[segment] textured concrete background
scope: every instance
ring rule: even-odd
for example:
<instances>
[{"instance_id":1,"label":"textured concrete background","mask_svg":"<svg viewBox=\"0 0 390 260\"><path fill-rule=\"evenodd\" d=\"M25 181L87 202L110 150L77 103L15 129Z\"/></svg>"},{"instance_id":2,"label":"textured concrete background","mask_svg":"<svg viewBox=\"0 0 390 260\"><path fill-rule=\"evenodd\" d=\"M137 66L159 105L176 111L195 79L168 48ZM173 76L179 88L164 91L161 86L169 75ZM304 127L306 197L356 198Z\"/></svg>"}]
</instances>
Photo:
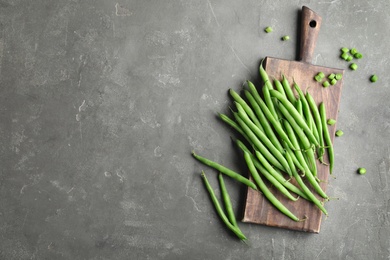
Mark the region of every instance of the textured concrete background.
<instances>
[{"instance_id":1,"label":"textured concrete background","mask_svg":"<svg viewBox=\"0 0 390 260\"><path fill-rule=\"evenodd\" d=\"M140 0L104 1L80 0L2 0L0 8L0 259L390 259L390 129L389 49L390 1L360 0L285 1L159 0L150 1ZM227 112L231 102L227 93L229 87L239 91L245 79L258 80L257 70L260 59L268 55L288 59L296 58L298 10L305 4L324 17L313 63L346 69L338 125L346 134L335 141L336 161L334 173L337 178L331 180L328 190L330 196L340 198L326 204L330 215L322 224L321 234L310 234L241 223L241 228L250 240L248 245L239 242L226 229L217 217L199 176L200 170L205 168L213 186L217 189L216 174L194 160L189 153L194 150L239 171L244 168L229 138L234 133L216 118L216 112ZM347 63L339 59L339 47L357 47L364 55L355 73L347 69ZM242 213L245 187L225 178L237 215ZM359 166L367 167L365 177L354 173ZM374 72L380 77L374 85L368 79ZM273 34L264 34L263 29L270 24L274 29ZM279 37L289 34L291 41L282 42Z\"/></svg>"}]
</instances>

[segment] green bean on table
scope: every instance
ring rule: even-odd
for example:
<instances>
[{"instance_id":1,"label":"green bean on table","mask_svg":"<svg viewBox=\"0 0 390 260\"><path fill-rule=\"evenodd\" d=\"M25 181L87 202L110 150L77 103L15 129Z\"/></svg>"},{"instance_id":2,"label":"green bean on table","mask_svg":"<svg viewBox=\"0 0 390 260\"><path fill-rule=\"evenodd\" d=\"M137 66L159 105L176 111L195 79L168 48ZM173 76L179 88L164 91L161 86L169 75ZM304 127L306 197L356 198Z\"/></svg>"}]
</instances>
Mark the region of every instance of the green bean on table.
<instances>
[{"instance_id":1,"label":"green bean on table","mask_svg":"<svg viewBox=\"0 0 390 260\"><path fill-rule=\"evenodd\" d=\"M255 184L251 181L240 174L222 165L208 159L197 154L193 151L192 154L195 158L204 164L219 171L220 172L240 182L250 187L255 190L257 190L257 188Z\"/></svg>"},{"instance_id":2,"label":"green bean on table","mask_svg":"<svg viewBox=\"0 0 390 260\"><path fill-rule=\"evenodd\" d=\"M246 237L237 226L235 226L229 222L229 221L220 204L204 172L202 170L201 176L204 181L207 191L208 191L212 201L218 214L226 226L241 240L246 240L247 238Z\"/></svg>"},{"instance_id":3,"label":"green bean on table","mask_svg":"<svg viewBox=\"0 0 390 260\"><path fill-rule=\"evenodd\" d=\"M232 225L237 227L238 226L237 223L233 209L230 197L227 191L226 186L224 181L223 176L220 172L218 176L220 186L222 199L224 203L227 216L229 220Z\"/></svg>"},{"instance_id":4,"label":"green bean on table","mask_svg":"<svg viewBox=\"0 0 390 260\"><path fill-rule=\"evenodd\" d=\"M327 125L326 110L324 103L320 103L319 107L319 111L321 119L323 132L324 142L324 143L327 147L328 156L329 164L330 174L332 174L334 163L334 153L333 146L329 132Z\"/></svg>"}]
</instances>

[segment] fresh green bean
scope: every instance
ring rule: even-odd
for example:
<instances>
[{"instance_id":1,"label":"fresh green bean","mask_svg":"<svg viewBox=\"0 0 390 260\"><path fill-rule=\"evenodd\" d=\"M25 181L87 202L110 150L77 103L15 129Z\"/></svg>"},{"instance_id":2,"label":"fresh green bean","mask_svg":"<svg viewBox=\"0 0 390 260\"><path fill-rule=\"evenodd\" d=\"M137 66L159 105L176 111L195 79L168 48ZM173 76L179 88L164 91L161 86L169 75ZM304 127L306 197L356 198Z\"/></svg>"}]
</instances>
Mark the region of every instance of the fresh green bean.
<instances>
[{"instance_id":1,"label":"fresh green bean","mask_svg":"<svg viewBox=\"0 0 390 260\"><path fill-rule=\"evenodd\" d=\"M298 124L294 119L287 109L286 109L282 103L280 103L278 107L283 114L286 119L290 124L299 138L303 145L303 149L305 152L310 163L308 164L310 169L314 176L318 175L317 174L316 161L314 153L311 146L310 142L305 134ZM296 145L293 142L294 146Z\"/></svg>"},{"instance_id":2,"label":"fresh green bean","mask_svg":"<svg viewBox=\"0 0 390 260\"><path fill-rule=\"evenodd\" d=\"M331 73L328 77L328 79L333 80L334 79L336 75L333 73Z\"/></svg>"},{"instance_id":3,"label":"fresh green bean","mask_svg":"<svg viewBox=\"0 0 390 260\"><path fill-rule=\"evenodd\" d=\"M366 174L366 169L364 168L359 168L358 171L358 173L362 175Z\"/></svg>"},{"instance_id":4,"label":"fresh green bean","mask_svg":"<svg viewBox=\"0 0 390 260\"><path fill-rule=\"evenodd\" d=\"M257 157L253 155L247 147L240 140L236 139L235 141L238 147L244 152L246 152L251 155L251 158L256 168L264 175L264 173L268 173L280 183L289 190L294 193L307 200L309 200L309 199L304 192L303 192L293 184L286 180L282 174L278 172L278 169L271 166L269 173L266 168L261 164Z\"/></svg>"},{"instance_id":5,"label":"fresh green bean","mask_svg":"<svg viewBox=\"0 0 390 260\"><path fill-rule=\"evenodd\" d=\"M322 84L324 88L326 88L330 86L330 85L329 81L324 81Z\"/></svg>"},{"instance_id":6,"label":"fresh green bean","mask_svg":"<svg viewBox=\"0 0 390 260\"><path fill-rule=\"evenodd\" d=\"M283 42L284 41L287 41L291 38L287 35L286 35L282 37Z\"/></svg>"},{"instance_id":7,"label":"fresh green bean","mask_svg":"<svg viewBox=\"0 0 390 260\"><path fill-rule=\"evenodd\" d=\"M375 74L371 76L370 79L371 82L376 82L378 79L377 74L376 76Z\"/></svg>"},{"instance_id":8,"label":"fresh green bean","mask_svg":"<svg viewBox=\"0 0 390 260\"><path fill-rule=\"evenodd\" d=\"M323 205L317 198L310 190L305 184L300 176L297 172L295 168L293 167L292 171L293 175L299 186L307 196L311 202L312 201L325 215L328 215L327 211L324 207ZM293 164L290 154L287 153L286 156L287 157L287 161L291 164Z\"/></svg>"},{"instance_id":9,"label":"fresh green bean","mask_svg":"<svg viewBox=\"0 0 390 260\"><path fill-rule=\"evenodd\" d=\"M199 155L197 155L193 150L192 154L195 158L204 164L210 167L215 169L224 174L244 184L255 190L257 190L257 188L255 184L251 181L240 174L222 165L203 157Z\"/></svg>"},{"instance_id":10,"label":"fresh green bean","mask_svg":"<svg viewBox=\"0 0 390 260\"><path fill-rule=\"evenodd\" d=\"M331 85L335 85L337 82L337 81L334 77L330 82Z\"/></svg>"},{"instance_id":11,"label":"fresh green bean","mask_svg":"<svg viewBox=\"0 0 390 260\"><path fill-rule=\"evenodd\" d=\"M263 112L278 134L281 139L285 142L293 149L295 149L292 144L287 135L284 131L279 122L274 117L270 111L267 106L258 93L256 89L253 84L247 84L250 89L250 91L253 96Z\"/></svg>"},{"instance_id":12,"label":"fresh green bean","mask_svg":"<svg viewBox=\"0 0 390 260\"><path fill-rule=\"evenodd\" d=\"M265 85L269 90L273 89L273 87L268 75L263 66L263 61L265 60L262 60L259 67L260 77L261 75L262 80Z\"/></svg>"},{"instance_id":13,"label":"fresh green bean","mask_svg":"<svg viewBox=\"0 0 390 260\"><path fill-rule=\"evenodd\" d=\"M255 151L256 156L262 165L265 169L265 171L261 171L261 172L271 183L274 186L284 195L291 200L295 201L299 198L294 198L280 182L273 177L274 176L269 173L274 170L273 168L259 151ZM276 175L279 176L281 175Z\"/></svg>"},{"instance_id":14,"label":"fresh green bean","mask_svg":"<svg viewBox=\"0 0 390 260\"><path fill-rule=\"evenodd\" d=\"M340 137L344 134L342 130L337 130L335 134L337 137Z\"/></svg>"},{"instance_id":15,"label":"fresh green bean","mask_svg":"<svg viewBox=\"0 0 390 260\"><path fill-rule=\"evenodd\" d=\"M283 87L282 83L278 80L275 77L274 81L274 85L276 89L277 90L287 98L287 96Z\"/></svg>"},{"instance_id":16,"label":"fresh green bean","mask_svg":"<svg viewBox=\"0 0 390 260\"><path fill-rule=\"evenodd\" d=\"M341 51L344 53L349 52L349 49L345 47L344 47L340 49L342 50Z\"/></svg>"},{"instance_id":17,"label":"fresh green bean","mask_svg":"<svg viewBox=\"0 0 390 260\"><path fill-rule=\"evenodd\" d=\"M276 98L282 103L291 115L294 120L303 130L307 136L308 138L313 144L317 146L319 144L317 140L315 138L310 129L303 118L301 117L293 105L282 95L278 92L274 90L270 90L270 92L271 96Z\"/></svg>"},{"instance_id":18,"label":"fresh green bean","mask_svg":"<svg viewBox=\"0 0 390 260\"><path fill-rule=\"evenodd\" d=\"M301 99L297 99L296 104L295 102L295 107L300 115L303 117L304 116L303 113L302 104Z\"/></svg>"},{"instance_id":19,"label":"fresh green bean","mask_svg":"<svg viewBox=\"0 0 390 260\"><path fill-rule=\"evenodd\" d=\"M287 171L284 167L276 158L266 147L258 138L255 133L251 130L249 126L247 126L243 119L236 113L234 113L235 118L238 123L249 138L251 142L254 146L257 149L263 154L266 156L267 160L269 160L272 165L278 168L283 171Z\"/></svg>"},{"instance_id":20,"label":"fresh green bean","mask_svg":"<svg viewBox=\"0 0 390 260\"><path fill-rule=\"evenodd\" d=\"M303 157L302 152L299 150L295 150L295 155L296 153L297 158L305 169L305 175L312 186L318 194L322 197L326 199L328 199L328 197L319 185L309 168L308 168L304 158ZM289 122L285 120L284 123L290 138L294 145L297 147L299 146L298 141L295 136L294 132Z\"/></svg>"},{"instance_id":21,"label":"fresh green bean","mask_svg":"<svg viewBox=\"0 0 390 260\"><path fill-rule=\"evenodd\" d=\"M341 80L342 78L342 74L341 73L337 73L335 77L337 81L338 80Z\"/></svg>"},{"instance_id":22,"label":"fresh green bean","mask_svg":"<svg viewBox=\"0 0 390 260\"><path fill-rule=\"evenodd\" d=\"M352 63L350 66L350 69L355 70L358 68L357 64L356 63Z\"/></svg>"},{"instance_id":23,"label":"fresh green bean","mask_svg":"<svg viewBox=\"0 0 390 260\"><path fill-rule=\"evenodd\" d=\"M238 124L227 116L227 115L220 113L219 112L219 117L226 123L234 129L240 134L248 141L250 141L250 140L247 135L246 135Z\"/></svg>"},{"instance_id":24,"label":"fresh green bean","mask_svg":"<svg viewBox=\"0 0 390 260\"><path fill-rule=\"evenodd\" d=\"M353 60L353 56L349 55L347 55L346 60L346 61L350 62L349 61Z\"/></svg>"},{"instance_id":25,"label":"fresh green bean","mask_svg":"<svg viewBox=\"0 0 390 260\"><path fill-rule=\"evenodd\" d=\"M309 105L312 112L312 114L314 118L316 128L317 128L319 139L318 156L320 161L323 162L324 146L323 134L321 118L319 113L318 108L314 99L310 94L308 91L306 94L306 99Z\"/></svg>"},{"instance_id":26,"label":"fresh green bean","mask_svg":"<svg viewBox=\"0 0 390 260\"><path fill-rule=\"evenodd\" d=\"M244 99L242 99L240 95L232 89L230 89L229 92L235 101L239 103L251 119L261 130L262 128L262 127L254 112L246 102Z\"/></svg>"},{"instance_id":27,"label":"fresh green bean","mask_svg":"<svg viewBox=\"0 0 390 260\"><path fill-rule=\"evenodd\" d=\"M334 125L336 122L336 120L334 119L328 119L327 122L328 125Z\"/></svg>"},{"instance_id":28,"label":"fresh green bean","mask_svg":"<svg viewBox=\"0 0 390 260\"><path fill-rule=\"evenodd\" d=\"M276 148L265 134L265 133L258 128L256 126L253 122L251 122L248 116L241 110L243 109L239 109L238 114L242 120L258 138L261 142L268 150L279 162L287 173L291 176L292 174L288 164L285 158L280 151ZM237 102L237 107L241 106Z\"/></svg>"},{"instance_id":29,"label":"fresh green bean","mask_svg":"<svg viewBox=\"0 0 390 260\"><path fill-rule=\"evenodd\" d=\"M257 116L263 128L265 133L276 148L282 153L284 153L283 147L282 146L280 142L266 117L258 104L253 96L248 90L244 90L245 95L251 105ZM248 84L253 84L250 82L248 82Z\"/></svg>"},{"instance_id":30,"label":"fresh green bean","mask_svg":"<svg viewBox=\"0 0 390 260\"><path fill-rule=\"evenodd\" d=\"M299 86L295 81L294 83L294 87L296 90L302 103L302 108L304 116L305 121L309 128L310 129L312 129L311 122L312 124L312 116L310 112L310 108L303 92Z\"/></svg>"},{"instance_id":31,"label":"fresh green bean","mask_svg":"<svg viewBox=\"0 0 390 260\"><path fill-rule=\"evenodd\" d=\"M357 53L357 49L356 48L352 48L351 50L350 48L350 52L353 56L354 55Z\"/></svg>"},{"instance_id":32,"label":"fresh green bean","mask_svg":"<svg viewBox=\"0 0 390 260\"><path fill-rule=\"evenodd\" d=\"M274 103L270 95L270 91L269 88L265 87L262 88L264 100L267 106L275 119L277 120L279 119L278 115L274 106ZM274 91L273 89L272 91Z\"/></svg>"},{"instance_id":33,"label":"fresh green bean","mask_svg":"<svg viewBox=\"0 0 390 260\"><path fill-rule=\"evenodd\" d=\"M246 237L241 231L238 227L229 222L229 220L225 214L210 184L204 172L205 171L202 171L201 176L204 181L204 183L213 203L218 214L226 226L241 240L246 240L247 238Z\"/></svg>"},{"instance_id":34,"label":"fresh green bean","mask_svg":"<svg viewBox=\"0 0 390 260\"><path fill-rule=\"evenodd\" d=\"M319 108L319 110L321 118L322 126L323 130L324 142L327 147L329 163L330 174L332 174L334 163L334 152L332 143L328 128L326 122L326 111L324 103L320 103Z\"/></svg>"},{"instance_id":35,"label":"fresh green bean","mask_svg":"<svg viewBox=\"0 0 390 260\"><path fill-rule=\"evenodd\" d=\"M227 216L230 222L233 226L238 227L235 215L233 209L230 197L227 191L225 183L223 177L224 176L220 173L218 176L221 192L222 199L224 203Z\"/></svg>"},{"instance_id":36,"label":"fresh green bean","mask_svg":"<svg viewBox=\"0 0 390 260\"><path fill-rule=\"evenodd\" d=\"M270 191L262 180L255 167L254 166L250 156L247 152L244 152L244 157L250 172L253 178L259 187L265 197L281 212L295 221L299 221L301 220L297 217L280 202Z\"/></svg>"},{"instance_id":37,"label":"fresh green bean","mask_svg":"<svg viewBox=\"0 0 390 260\"><path fill-rule=\"evenodd\" d=\"M269 33L273 31L272 27L269 26L264 29L266 33Z\"/></svg>"},{"instance_id":38,"label":"fresh green bean","mask_svg":"<svg viewBox=\"0 0 390 260\"><path fill-rule=\"evenodd\" d=\"M284 76L286 75L282 75L282 84L284 88L286 95L289 101L293 104L294 104L296 99L291 87L288 81L287 77Z\"/></svg>"},{"instance_id":39,"label":"fresh green bean","mask_svg":"<svg viewBox=\"0 0 390 260\"><path fill-rule=\"evenodd\" d=\"M354 56L356 59L360 59L364 56L362 54L358 52L359 53L355 53Z\"/></svg>"}]
</instances>

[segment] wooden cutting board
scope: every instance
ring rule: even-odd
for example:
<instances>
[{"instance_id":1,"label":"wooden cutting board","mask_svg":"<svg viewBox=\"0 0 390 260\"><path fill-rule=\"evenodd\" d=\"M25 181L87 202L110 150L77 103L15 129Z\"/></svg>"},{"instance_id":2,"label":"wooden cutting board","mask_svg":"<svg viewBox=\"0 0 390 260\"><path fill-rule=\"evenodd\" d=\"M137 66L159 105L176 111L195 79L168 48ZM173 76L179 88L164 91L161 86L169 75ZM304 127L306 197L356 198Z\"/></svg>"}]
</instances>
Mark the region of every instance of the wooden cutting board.
<instances>
[{"instance_id":1,"label":"wooden cutting board","mask_svg":"<svg viewBox=\"0 0 390 260\"><path fill-rule=\"evenodd\" d=\"M339 80L335 85L325 88L313 78L317 73L322 71L327 76L332 73L339 73L343 74L344 70L319 66L311 64L314 50L321 24L321 17L310 9L304 6L302 10L301 28L300 57L299 61L291 61L269 57L264 58L263 65L268 74L270 79L275 78L281 80L281 74L285 75L292 84L294 79L304 92L307 89L317 103L324 102L326 109L328 118L337 119L342 86L342 80ZM313 204L301 198L294 202L287 199L274 189L271 189L278 199L292 211L298 218L308 217L305 221L299 222L295 222L278 211L261 193L248 188L244 212L243 222L255 223L270 226L302 231L319 233L322 216L322 212ZM325 192L328 180L333 181L333 177L330 177L329 166L321 164L317 160L318 177L325 182L319 183ZM328 126L328 128L333 142L335 134L336 125ZM325 152L324 161L328 162L327 154ZM337 172L332 172L335 177ZM291 182L298 186L295 181Z\"/></svg>"}]
</instances>

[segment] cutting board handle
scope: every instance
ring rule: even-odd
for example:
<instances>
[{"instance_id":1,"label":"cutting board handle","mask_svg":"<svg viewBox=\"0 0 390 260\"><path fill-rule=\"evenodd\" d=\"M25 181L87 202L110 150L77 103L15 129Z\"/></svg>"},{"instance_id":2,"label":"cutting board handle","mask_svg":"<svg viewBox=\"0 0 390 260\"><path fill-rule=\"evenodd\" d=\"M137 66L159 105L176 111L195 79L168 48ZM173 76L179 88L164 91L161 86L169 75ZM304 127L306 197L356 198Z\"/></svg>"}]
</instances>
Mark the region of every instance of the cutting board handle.
<instances>
[{"instance_id":1,"label":"cutting board handle","mask_svg":"<svg viewBox=\"0 0 390 260\"><path fill-rule=\"evenodd\" d=\"M309 8L305 6L302 7L301 24L301 34L300 49L299 60L304 62L311 63L312 61L313 55L321 25L322 20L321 16L320 16Z\"/></svg>"}]
</instances>

